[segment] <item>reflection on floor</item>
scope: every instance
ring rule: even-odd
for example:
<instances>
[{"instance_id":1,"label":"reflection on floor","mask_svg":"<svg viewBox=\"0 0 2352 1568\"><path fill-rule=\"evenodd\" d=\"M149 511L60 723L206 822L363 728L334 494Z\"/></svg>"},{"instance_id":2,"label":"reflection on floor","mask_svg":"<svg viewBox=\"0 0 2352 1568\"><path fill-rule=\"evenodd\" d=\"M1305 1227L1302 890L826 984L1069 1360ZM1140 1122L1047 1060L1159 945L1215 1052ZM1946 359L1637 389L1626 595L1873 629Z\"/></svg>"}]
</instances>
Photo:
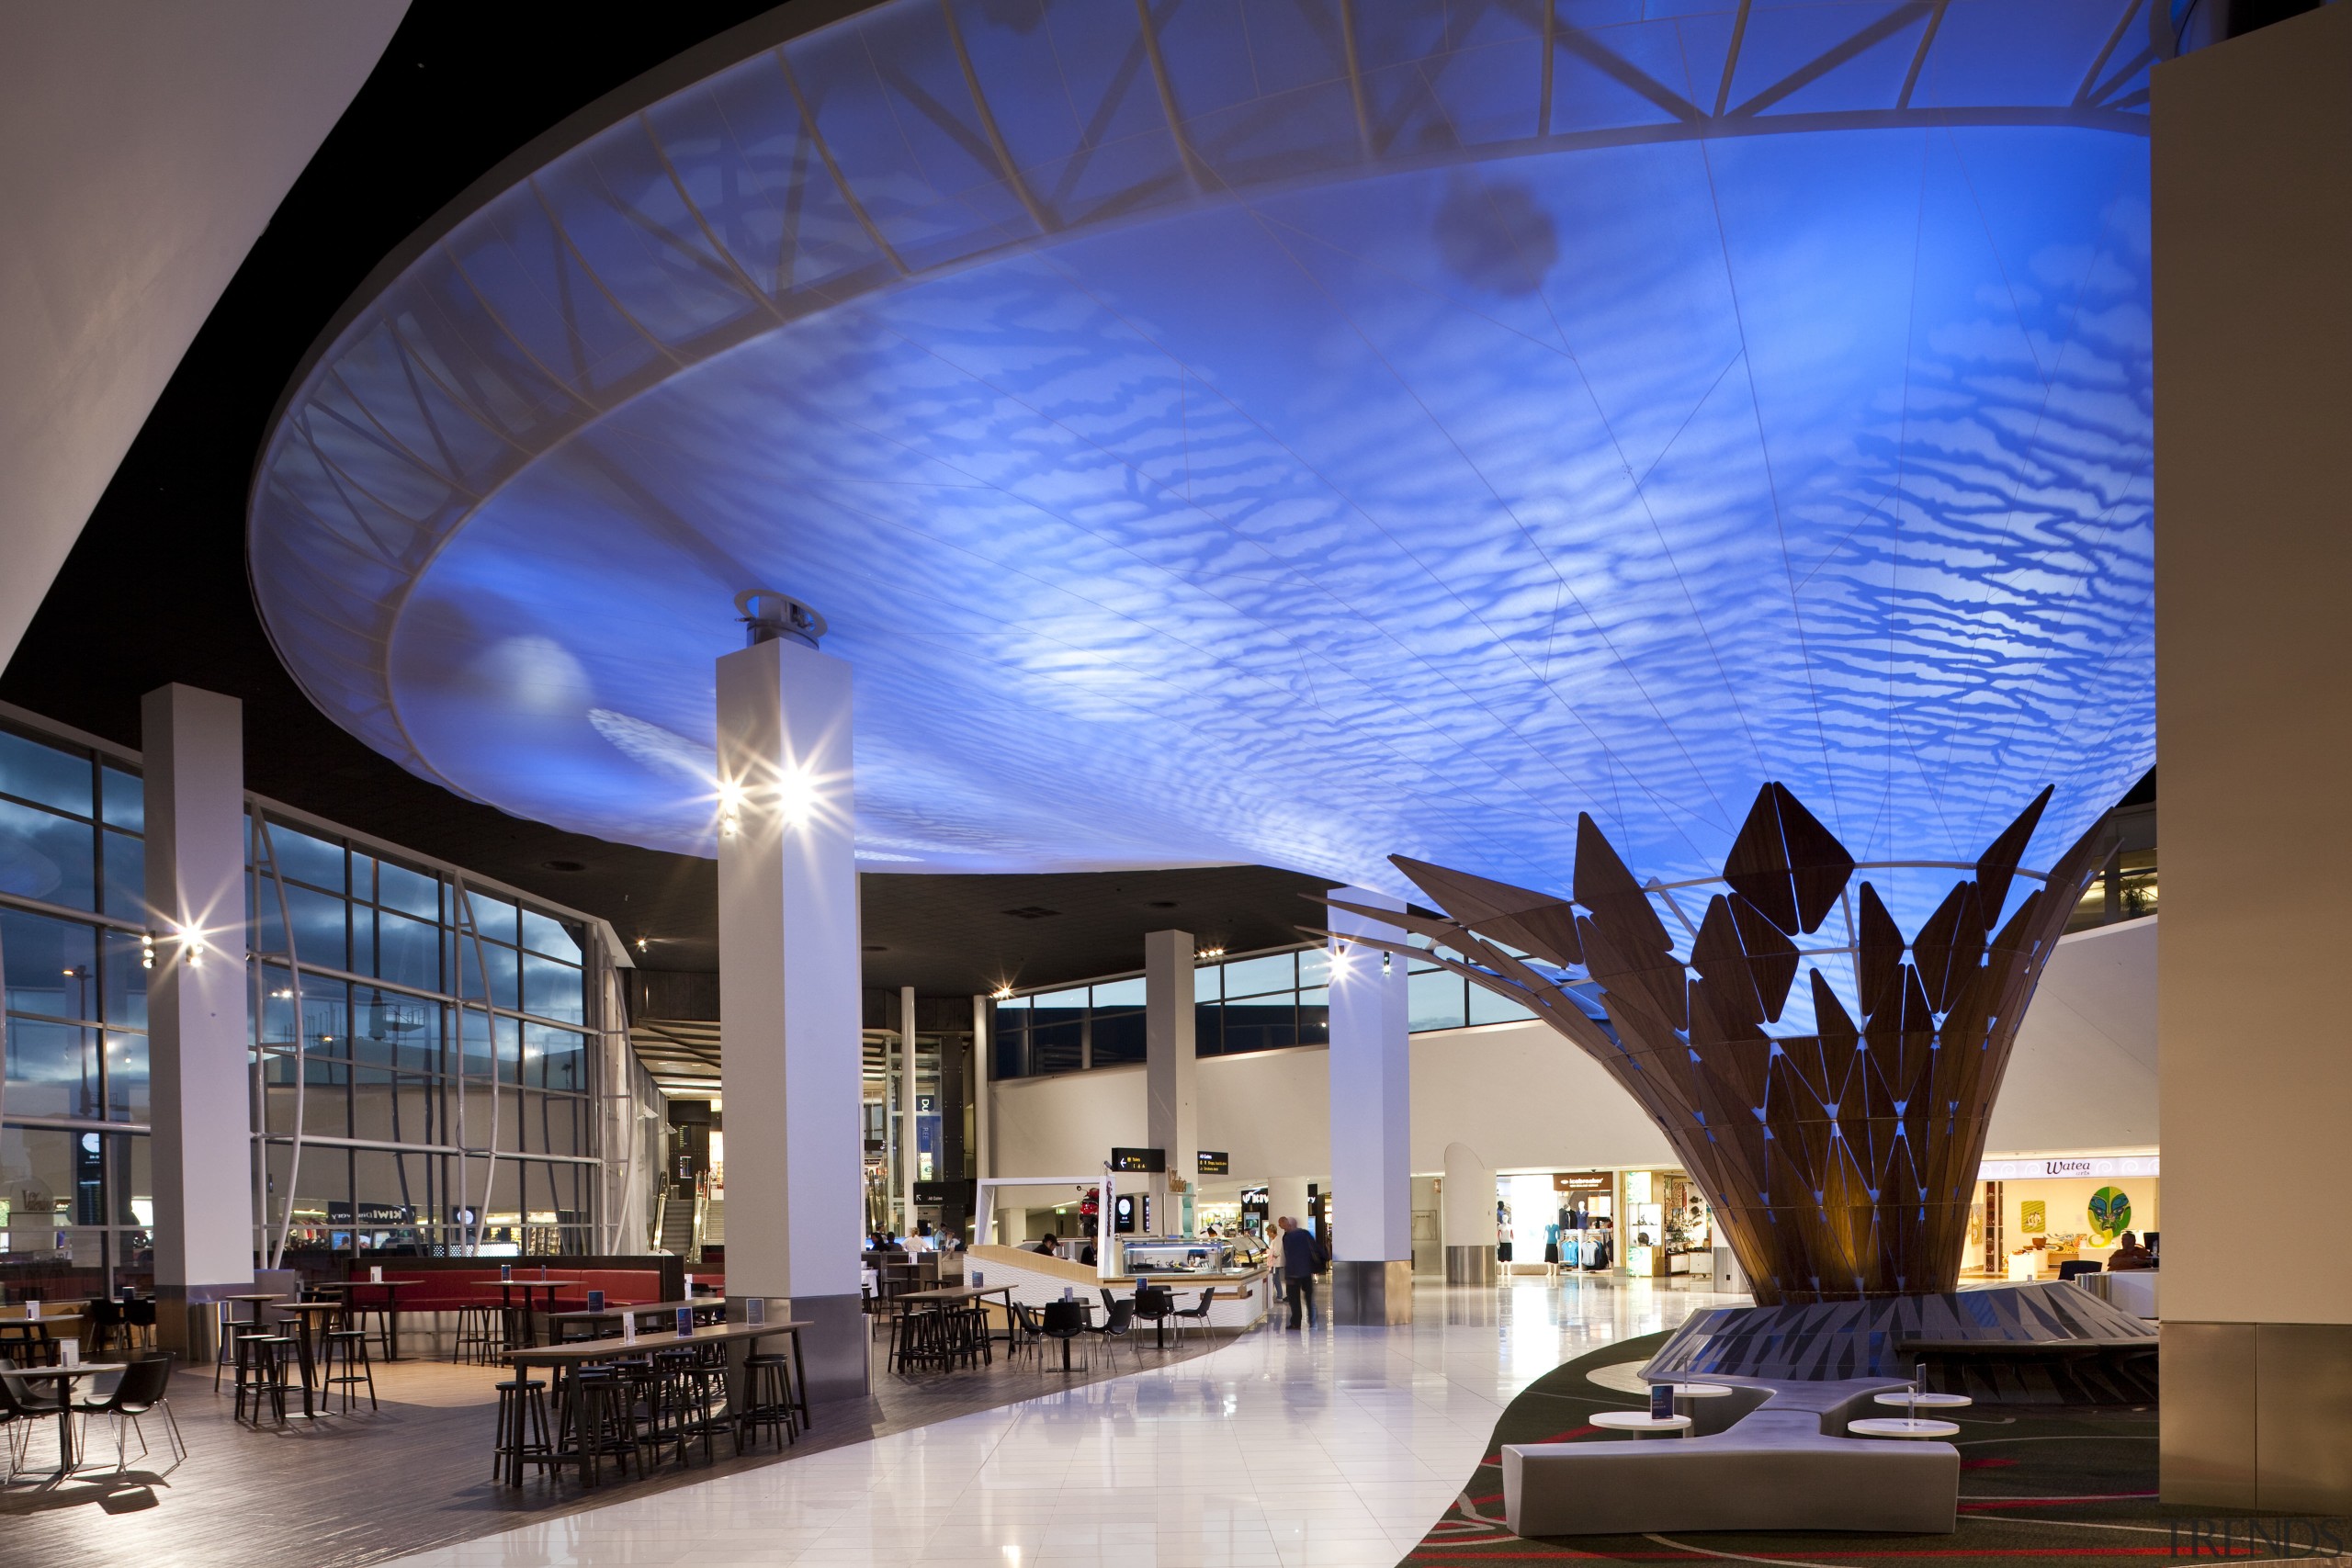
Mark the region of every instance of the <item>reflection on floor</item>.
<instances>
[{"instance_id":1,"label":"reflection on floor","mask_svg":"<svg viewBox=\"0 0 2352 1568\"><path fill-rule=\"evenodd\" d=\"M1486 1288L1420 1287L1410 1327L1255 1333L1202 1357L759 1468L739 1471L404 1559L407 1568L464 1568L630 1562L727 1568L739 1564L986 1564L992 1568L1057 1562L1166 1567L1198 1563L1292 1568L1397 1562L1451 1504L1510 1399L1545 1371L1598 1346L1677 1325L1693 1310L1734 1302L1680 1288L1572 1277Z\"/></svg>"}]
</instances>

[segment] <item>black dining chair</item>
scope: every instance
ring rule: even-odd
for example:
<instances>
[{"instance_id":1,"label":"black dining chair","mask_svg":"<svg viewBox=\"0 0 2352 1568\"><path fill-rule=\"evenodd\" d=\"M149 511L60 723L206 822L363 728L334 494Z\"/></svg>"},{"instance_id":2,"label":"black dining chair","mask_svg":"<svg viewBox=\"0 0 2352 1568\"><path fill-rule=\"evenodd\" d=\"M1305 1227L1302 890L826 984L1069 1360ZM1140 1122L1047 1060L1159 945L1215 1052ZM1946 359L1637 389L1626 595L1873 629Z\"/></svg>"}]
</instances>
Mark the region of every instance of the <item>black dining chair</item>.
<instances>
[{"instance_id":1,"label":"black dining chair","mask_svg":"<svg viewBox=\"0 0 2352 1568\"><path fill-rule=\"evenodd\" d=\"M175 1461L185 1461L187 1452L167 1397L172 1361L166 1354L132 1360L126 1368L110 1395L104 1399L78 1402L74 1407L85 1427L90 1416L106 1416L113 1419L118 1448L118 1472L127 1467L127 1437L136 1435L140 1442L142 1460L149 1452L139 1417L160 1410L166 1423L168 1439Z\"/></svg>"},{"instance_id":2,"label":"black dining chair","mask_svg":"<svg viewBox=\"0 0 2352 1568\"><path fill-rule=\"evenodd\" d=\"M1132 1301L1114 1302L1105 1322L1092 1330L1103 1337L1107 1345L1124 1340L1133 1349L1139 1363L1141 1359L1140 1344L1133 1337L1134 1304Z\"/></svg>"},{"instance_id":3,"label":"black dining chair","mask_svg":"<svg viewBox=\"0 0 2352 1568\"><path fill-rule=\"evenodd\" d=\"M0 1437L6 1437L8 1452L8 1476L11 1481L24 1463L31 1435L41 1421L52 1418L57 1415L58 1404L33 1392L36 1385L0 1376ZM13 1371L16 1362L0 1357L0 1371Z\"/></svg>"},{"instance_id":4,"label":"black dining chair","mask_svg":"<svg viewBox=\"0 0 2352 1568\"><path fill-rule=\"evenodd\" d=\"M1149 1324L1155 1328L1155 1348L1164 1348L1166 1326L1174 1311L1174 1296L1168 1287L1138 1283L1134 1292L1133 1315L1136 1321Z\"/></svg>"},{"instance_id":5,"label":"black dining chair","mask_svg":"<svg viewBox=\"0 0 2352 1568\"><path fill-rule=\"evenodd\" d=\"M1208 1332L1208 1320L1216 1292L1213 1287L1200 1291L1198 1303L1193 1309L1170 1312L1169 1320L1177 1330L1180 1348L1185 1327L1193 1327L1204 1334Z\"/></svg>"},{"instance_id":6,"label":"black dining chair","mask_svg":"<svg viewBox=\"0 0 2352 1568\"><path fill-rule=\"evenodd\" d=\"M1062 1371L1070 1371L1070 1344L1089 1331L1087 1303L1074 1299L1049 1301L1044 1310L1041 1331L1046 1337L1060 1341L1062 1348Z\"/></svg>"}]
</instances>

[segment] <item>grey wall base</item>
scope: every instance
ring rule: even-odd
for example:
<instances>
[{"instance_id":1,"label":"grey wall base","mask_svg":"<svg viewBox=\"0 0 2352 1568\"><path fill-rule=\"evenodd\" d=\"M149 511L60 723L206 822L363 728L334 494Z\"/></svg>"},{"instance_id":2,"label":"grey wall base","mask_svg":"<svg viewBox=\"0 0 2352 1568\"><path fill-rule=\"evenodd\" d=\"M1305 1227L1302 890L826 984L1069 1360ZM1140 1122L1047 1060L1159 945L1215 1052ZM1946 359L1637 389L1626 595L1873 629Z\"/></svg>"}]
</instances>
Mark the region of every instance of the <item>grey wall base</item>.
<instances>
[{"instance_id":1,"label":"grey wall base","mask_svg":"<svg viewBox=\"0 0 2352 1568\"><path fill-rule=\"evenodd\" d=\"M2161 1327L2162 1398L2159 1406L2162 1503L2216 1508L2246 1508L2328 1515L2352 1513L2352 1324L2273 1324L2166 1321Z\"/></svg>"},{"instance_id":2,"label":"grey wall base","mask_svg":"<svg viewBox=\"0 0 2352 1568\"><path fill-rule=\"evenodd\" d=\"M865 1397L871 1393L868 1331L859 1295L801 1296L769 1304L770 1315L786 1315L810 1323L811 1326L799 1332L810 1401L819 1403Z\"/></svg>"},{"instance_id":3,"label":"grey wall base","mask_svg":"<svg viewBox=\"0 0 2352 1568\"><path fill-rule=\"evenodd\" d=\"M1450 1245L1445 1247L1445 1277L1448 1284L1490 1285L1496 1281L1498 1266L1496 1249L1493 1246L1468 1246Z\"/></svg>"},{"instance_id":4,"label":"grey wall base","mask_svg":"<svg viewBox=\"0 0 2352 1568\"><path fill-rule=\"evenodd\" d=\"M1329 1309L1335 1325L1384 1326L1408 1324L1412 1321L1412 1264L1408 1261L1339 1260L1332 1264Z\"/></svg>"}]
</instances>

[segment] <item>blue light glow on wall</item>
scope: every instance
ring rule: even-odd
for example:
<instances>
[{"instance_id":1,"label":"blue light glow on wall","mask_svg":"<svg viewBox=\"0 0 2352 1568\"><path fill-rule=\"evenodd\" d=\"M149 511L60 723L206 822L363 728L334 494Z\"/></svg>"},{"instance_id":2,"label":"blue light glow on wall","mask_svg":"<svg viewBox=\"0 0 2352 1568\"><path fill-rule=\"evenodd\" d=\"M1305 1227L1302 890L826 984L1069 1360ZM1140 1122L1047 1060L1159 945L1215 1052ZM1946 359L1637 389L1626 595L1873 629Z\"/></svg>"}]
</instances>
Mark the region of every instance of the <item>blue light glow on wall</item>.
<instances>
[{"instance_id":1,"label":"blue light glow on wall","mask_svg":"<svg viewBox=\"0 0 2352 1568\"><path fill-rule=\"evenodd\" d=\"M1712 874L1761 780L1782 779L1862 858L1971 858L2044 781L2060 790L2028 863L2043 865L2153 761L2147 157L2144 40L2119 4L1754 6L1734 58L1732 12L1611 24L1611 6L1467 7L1183 6L1143 30L1129 6L898 2L737 64L563 155L437 239L323 348L271 437L252 511L256 591L287 662L330 715L413 770L517 813L626 842L710 852L713 658L741 643L732 596L765 585L815 604L858 676L859 852L871 869L1005 871L1254 861L1389 886L1388 852L1555 886L1586 809L1644 874Z\"/></svg>"}]
</instances>

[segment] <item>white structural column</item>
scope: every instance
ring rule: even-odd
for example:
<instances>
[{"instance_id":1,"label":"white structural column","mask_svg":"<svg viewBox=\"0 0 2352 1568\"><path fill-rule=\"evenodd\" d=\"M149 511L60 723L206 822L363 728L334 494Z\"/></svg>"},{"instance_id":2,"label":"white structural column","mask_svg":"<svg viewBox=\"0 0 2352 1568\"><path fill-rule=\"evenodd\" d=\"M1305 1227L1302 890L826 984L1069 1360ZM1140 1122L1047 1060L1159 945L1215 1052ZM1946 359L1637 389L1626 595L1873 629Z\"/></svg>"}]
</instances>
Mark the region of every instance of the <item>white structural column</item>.
<instances>
[{"instance_id":1,"label":"white structural column","mask_svg":"<svg viewBox=\"0 0 2352 1568\"><path fill-rule=\"evenodd\" d=\"M1161 930L1146 935L1147 1144L1165 1151L1166 1175L1137 1183L1152 1202L1153 1228L1170 1235L1182 1230L1181 1199L1170 1187L1170 1180L1182 1181L1184 1192L1196 1190L1198 1134L1194 983L1195 948L1192 932ZM1106 1213L1102 1218L1107 1228L1113 1217Z\"/></svg>"},{"instance_id":2,"label":"white structural column","mask_svg":"<svg viewBox=\"0 0 2352 1568\"><path fill-rule=\"evenodd\" d=\"M915 1032L915 994L911 986L900 988L898 1034L899 1055L899 1135L898 1143L899 1198L905 1233L911 1235L917 1230L915 1188L920 1149Z\"/></svg>"},{"instance_id":3,"label":"white structural column","mask_svg":"<svg viewBox=\"0 0 2352 1568\"><path fill-rule=\"evenodd\" d=\"M248 976L245 970L244 824L241 704L231 698L175 683L147 694L142 703L146 897L156 930L154 969L147 976L155 1268L159 1335L167 1346L195 1354L209 1344L209 1317L202 1304L253 1287L256 1239L250 1146Z\"/></svg>"},{"instance_id":4,"label":"white structural column","mask_svg":"<svg viewBox=\"0 0 2352 1568\"><path fill-rule=\"evenodd\" d=\"M978 1179L984 1180L995 1175L992 1158L992 1050L988 997L975 994L972 998L973 1071L972 1075L974 1167ZM984 1230L985 1212L974 1218L984 1223L971 1229L971 1240L985 1245L994 1238Z\"/></svg>"},{"instance_id":5,"label":"white structural column","mask_svg":"<svg viewBox=\"0 0 2352 1568\"><path fill-rule=\"evenodd\" d=\"M1392 929L1336 908L1329 911L1329 1068L1332 1198L1341 1208L1334 1227L1331 1313L1340 1325L1406 1323L1411 1321L1410 1080L1408 953ZM1403 900L1367 889L1347 888L1336 896L1347 902L1402 912Z\"/></svg>"},{"instance_id":6,"label":"white structural column","mask_svg":"<svg viewBox=\"0 0 2352 1568\"><path fill-rule=\"evenodd\" d=\"M751 1296L815 1325L802 1334L812 1397L862 1395L868 1382L858 1274L862 1213L860 955L858 891L854 850L853 699L850 666L800 641L777 637L717 660L720 833L718 861L722 1086L729 1132L728 1255L730 1314L741 1317Z\"/></svg>"},{"instance_id":7,"label":"white structural column","mask_svg":"<svg viewBox=\"0 0 2352 1568\"><path fill-rule=\"evenodd\" d=\"M1481 1284L1493 1282L1497 1269L1497 1184L1493 1168L1467 1145L1458 1142L1448 1145L1444 1152L1444 1175L1442 1197L1442 1223L1448 1284Z\"/></svg>"}]
</instances>

